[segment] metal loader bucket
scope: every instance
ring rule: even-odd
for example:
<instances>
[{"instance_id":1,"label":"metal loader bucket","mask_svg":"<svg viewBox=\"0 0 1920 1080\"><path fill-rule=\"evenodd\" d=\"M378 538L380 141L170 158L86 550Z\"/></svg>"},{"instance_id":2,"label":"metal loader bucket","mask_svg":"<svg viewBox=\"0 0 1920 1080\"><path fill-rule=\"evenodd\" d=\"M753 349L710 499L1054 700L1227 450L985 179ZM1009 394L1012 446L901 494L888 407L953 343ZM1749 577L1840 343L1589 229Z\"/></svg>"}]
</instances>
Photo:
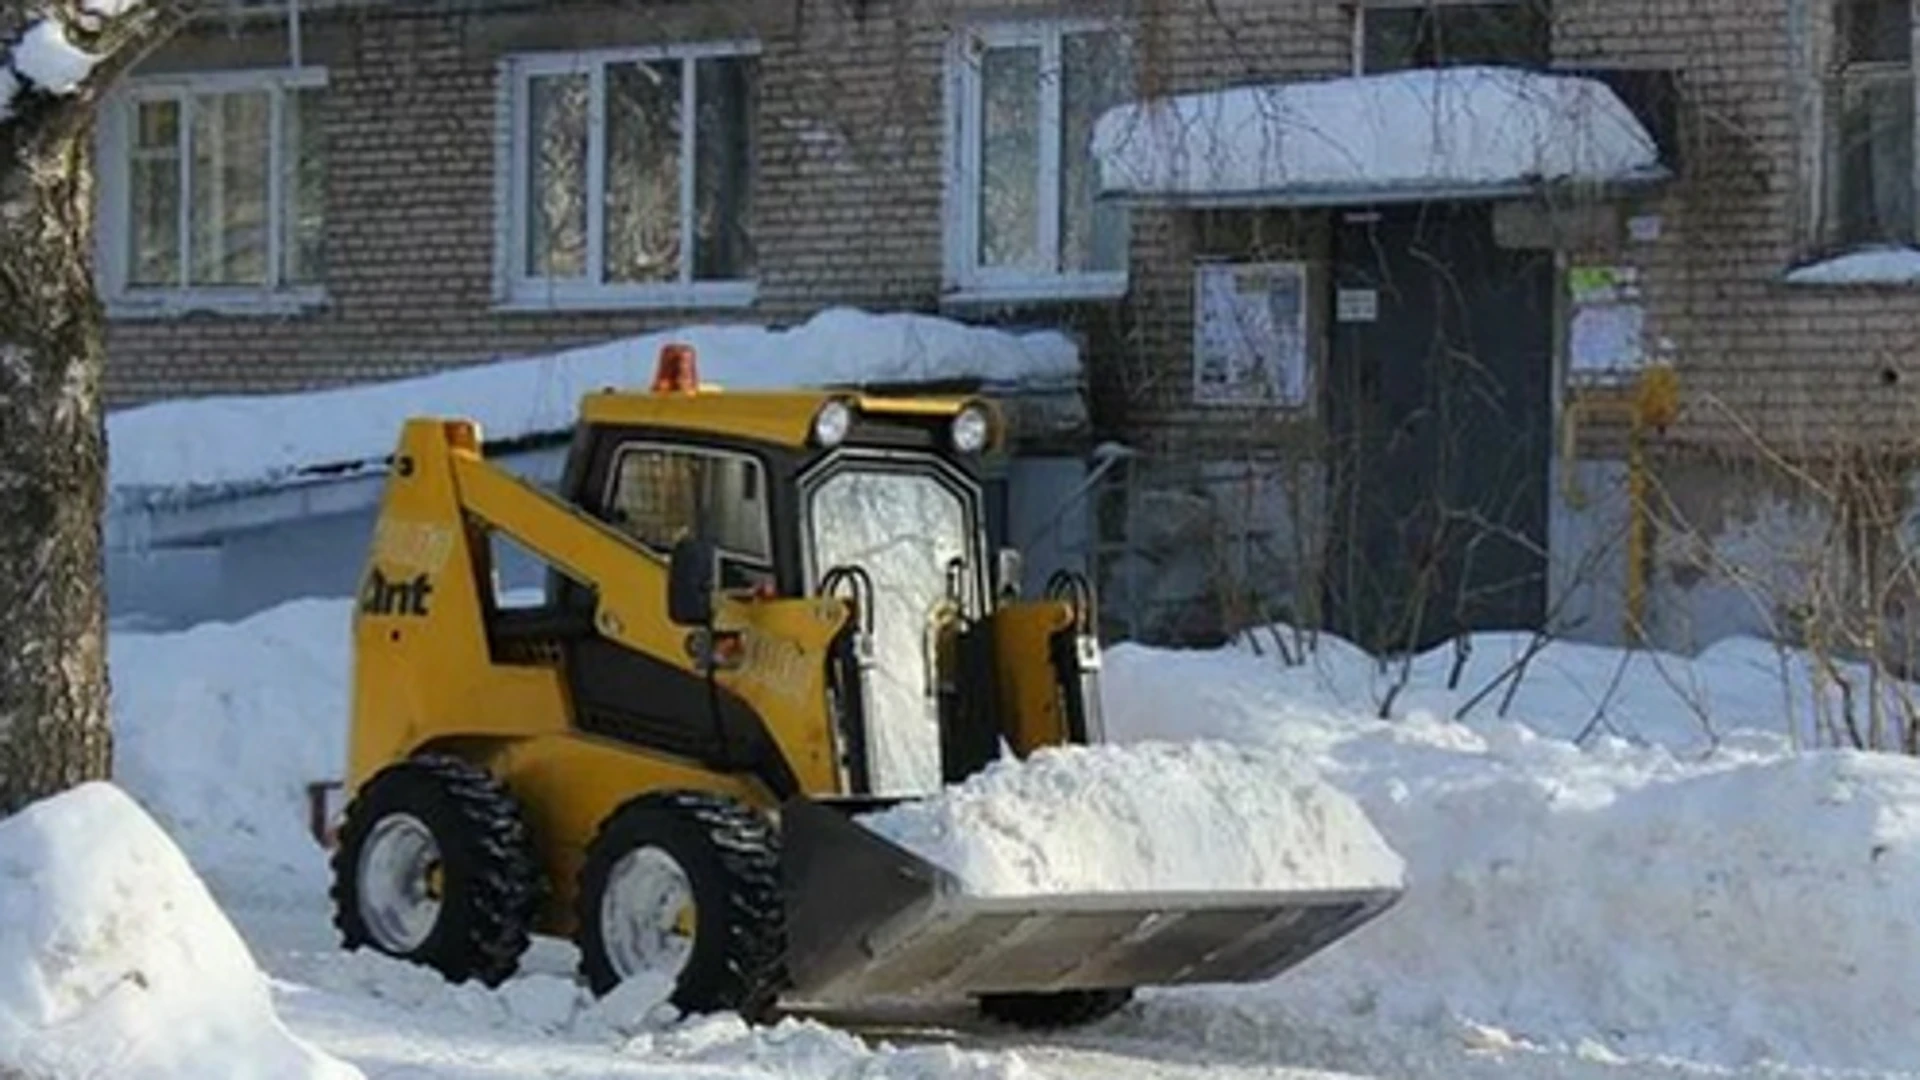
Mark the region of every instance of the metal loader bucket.
<instances>
[{"instance_id":1,"label":"metal loader bucket","mask_svg":"<svg viewBox=\"0 0 1920 1080\"><path fill-rule=\"evenodd\" d=\"M953 875L871 832L831 806L796 799L782 808L788 927L788 967L794 998L818 1004L952 1000L976 994L1261 981L1283 972L1382 913L1400 897L1399 888L1237 892L1094 893L1001 897L967 895Z\"/></svg>"}]
</instances>

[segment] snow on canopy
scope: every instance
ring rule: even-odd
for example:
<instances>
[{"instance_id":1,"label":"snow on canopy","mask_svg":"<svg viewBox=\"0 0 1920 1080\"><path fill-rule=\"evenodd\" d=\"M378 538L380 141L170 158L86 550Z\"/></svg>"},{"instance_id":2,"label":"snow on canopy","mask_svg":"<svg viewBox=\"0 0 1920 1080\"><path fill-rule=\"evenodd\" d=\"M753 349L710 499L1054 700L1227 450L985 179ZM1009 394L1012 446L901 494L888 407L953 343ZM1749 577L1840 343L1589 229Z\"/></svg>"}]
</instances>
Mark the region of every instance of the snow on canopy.
<instances>
[{"instance_id":1,"label":"snow on canopy","mask_svg":"<svg viewBox=\"0 0 1920 1080\"><path fill-rule=\"evenodd\" d=\"M777 330L751 324L689 326L538 356L479 365L419 377L319 392L182 399L115 412L108 419L110 488L123 489L247 488L265 486L311 469L373 463L390 453L405 419L424 414L476 419L488 440L510 440L568 430L582 396L607 387L643 388L649 385L662 344L681 342L694 346L702 379L728 389L978 380L987 385L1041 385L1078 378L1078 346L1058 331L1016 333L917 314L831 309L794 328Z\"/></svg>"},{"instance_id":2,"label":"snow on canopy","mask_svg":"<svg viewBox=\"0 0 1920 1080\"><path fill-rule=\"evenodd\" d=\"M1245 197L1291 193L1299 197L1503 188L1546 181L1617 181L1663 176L1654 138L1610 88L1597 80L1495 67L1466 66L1304 82L1231 88L1124 105L1105 112L1097 123L1091 147L1100 167L1103 192L1130 196Z\"/></svg>"}]
</instances>

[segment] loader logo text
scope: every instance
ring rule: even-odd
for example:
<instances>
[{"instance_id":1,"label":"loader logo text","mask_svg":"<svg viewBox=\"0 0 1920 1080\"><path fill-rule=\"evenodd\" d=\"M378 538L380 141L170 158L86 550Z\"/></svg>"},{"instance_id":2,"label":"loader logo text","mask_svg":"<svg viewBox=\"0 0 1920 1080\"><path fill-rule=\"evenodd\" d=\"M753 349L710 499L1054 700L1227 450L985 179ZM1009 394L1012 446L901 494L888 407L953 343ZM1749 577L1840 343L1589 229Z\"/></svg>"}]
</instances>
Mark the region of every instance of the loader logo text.
<instances>
[{"instance_id":1,"label":"loader logo text","mask_svg":"<svg viewBox=\"0 0 1920 1080\"><path fill-rule=\"evenodd\" d=\"M372 554L378 561L412 570L435 573L443 569L453 548L454 532L445 526L428 522L382 519L375 527Z\"/></svg>"},{"instance_id":2,"label":"loader logo text","mask_svg":"<svg viewBox=\"0 0 1920 1080\"><path fill-rule=\"evenodd\" d=\"M362 591L360 609L362 613L370 615L424 616L428 614L428 596L433 590L427 573L421 573L408 580L390 581L377 567L371 573Z\"/></svg>"},{"instance_id":3,"label":"loader logo text","mask_svg":"<svg viewBox=\"0 0 1920 1080\"><path fill-rule=\"evenodd\" d=\"M749 629L742 634L742 663L740 681L761 687L787 699L796 699L804 692L806 671L804 651L791 641Z\"/></svg>"}]
</instances>

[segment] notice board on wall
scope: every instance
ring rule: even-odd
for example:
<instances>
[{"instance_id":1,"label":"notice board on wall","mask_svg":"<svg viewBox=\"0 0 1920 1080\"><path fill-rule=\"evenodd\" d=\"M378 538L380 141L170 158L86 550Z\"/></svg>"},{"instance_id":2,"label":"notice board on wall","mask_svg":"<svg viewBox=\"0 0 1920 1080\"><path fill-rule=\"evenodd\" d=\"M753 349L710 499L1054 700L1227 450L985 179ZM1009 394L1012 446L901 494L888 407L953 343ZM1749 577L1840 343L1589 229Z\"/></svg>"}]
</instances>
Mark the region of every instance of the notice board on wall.
<instances>
[{"instance_id":1,"label":"notice board on wall","mask_svg":"<svg viewBox=\"0 0 1920 1080\"><path fill-rule=\"evenodd\" d=\"M1610 266L1573 266L1567 271L1570 306L1567 343L1567 379L1575 384L1612 383L1630 379L1645 367L1645 313L1638 269L1632 267Z\"/></svg>"},{"instance_id":2,"label":"notice board on wall","mask_svg":"<svg viewBox=\"0 0 1920 1080\"><path fill-rule=\"evenodd\" d=\"M1198 405L1302 407L1309 402L1312 387L1307 330L1307 275L1304 263L1207 263L1196 266L1193 397Z\"/></svg>"}]
</instances>

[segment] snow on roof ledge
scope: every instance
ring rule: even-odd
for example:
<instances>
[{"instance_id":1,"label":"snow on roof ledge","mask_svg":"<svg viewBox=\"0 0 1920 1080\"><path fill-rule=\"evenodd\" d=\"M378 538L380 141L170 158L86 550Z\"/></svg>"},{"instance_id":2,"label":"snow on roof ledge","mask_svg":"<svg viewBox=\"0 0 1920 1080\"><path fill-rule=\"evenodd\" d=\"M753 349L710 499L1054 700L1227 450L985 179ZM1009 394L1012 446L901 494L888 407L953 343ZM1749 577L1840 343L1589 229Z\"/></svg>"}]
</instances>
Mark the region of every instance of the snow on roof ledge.
<instances>
[{"instance_id":1,"label":"snow on roof ledge","mask_svg":"<svg viewBox=\"0 0 1920 1080\"><path fill-rule=\"evenodd\" d=\"M1861 249L1830 259L1795 268L1784 276L1787 284L1808 286L1885 285L1901 286L1920 284L1920 250L1901 246L1887 246Z\"/></svg>"},{"instance_id":2,"label":"snow on roof ledge","mask_svg":"<svg viewBox=\"0 0 1920 1080\"><path fill-rule=\"evenodd\" d=\"M1141 200L1330 204L1355 199L1458 196L1520 190L1551 182L1632 183L1665 178L1656 140L1609 86L1595 79L1496 67L1470 66L1227 89L1130 104L1110 109L1097 121L1092 142L1104 193Z\"/></svg>"},{"instance_id":3,"label":"snow on roof ledge","mask_svg":"<svg viewBox=\"0 0 1920 1080\"><path fill-rule=\"evenodd\" d=\"M726 389L769 389L795 386L905 384L971 379L995 386L1057 384L1080 375L1079 346L1059 331L1014 332L910 313L877 314L837 307L792 328L774 331L755 324L694 325L528 358L465 367L421 377L318 392L167 401L116 412L108 417L109 488L171 493L258 489L318 468L379 462L391 453L405 419L423 414L474 418L488 440L512 440L569 430L582 396L606 387L646 388L662 344L685 342L696 348L702 379Z\"/></svg>"}]
</instances>

